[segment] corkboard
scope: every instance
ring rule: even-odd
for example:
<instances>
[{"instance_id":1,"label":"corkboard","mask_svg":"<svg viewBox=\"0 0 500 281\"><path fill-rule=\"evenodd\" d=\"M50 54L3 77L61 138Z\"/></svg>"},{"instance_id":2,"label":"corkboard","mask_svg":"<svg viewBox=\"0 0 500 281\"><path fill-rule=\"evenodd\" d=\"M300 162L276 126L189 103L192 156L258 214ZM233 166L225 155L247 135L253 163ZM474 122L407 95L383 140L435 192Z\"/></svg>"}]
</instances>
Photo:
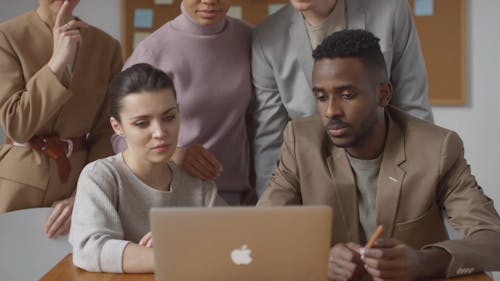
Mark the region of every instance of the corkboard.
<instances>
[{"instance_id":1,"label":"corkboard","mask_svg":"<svg viewBox=\"0 0 500 281\"><path fill-rule=\"evenodd\" d=\"M121 32L124 57L128 57L133 52L133 38L135 32L152 32L168 21L171 20L180 14L180 8L181 0L174 0L172 5L160 5L154 4L154 0L121 0ZM232 0L232 6L240 6L242 11L242 19L254 25L256 25L266 18L268 14L268 4L284 4L289 2L286 0ZM153 26L151 29L137 28L134 27L134 13L136 9L153 9Z\"/></svg>"},{"instance_id":2,"label":"corkboard","mask_svg":"<svg viewBox=\"0 0 500 281\"><path fill-rule=\"evenodd\" d=\"M429 100L432 105L465 105L467 100L466 96L467 88L466 39L466 0L434 0L434 12L432 16L414 16L416 26L420 39L429 78ZM414 0L409 1L413 12L414 4Z\"/></svg>"},{"instance_id":3,"label":"corkboard","mask_svg":"<svg viewBox=\"0 0 500 281\"><path fill-rule=\"evenodd\" d=\"M466 101L467 80L466 75L466 0L434 0L434 14L430 16L413 16L420 39L429 78L429 99L432 105L464 105ZM172 5L156 5L153 0L122 0L121 25L122 42L124 57L128 57L132 53L134 32L152 32L168 21L180 14L180 6L181 0L174 0ZM255 26L268 16L268 4L288 3L288 0L232 0L232 6L240 6L242 11L242 18ZM134 13L135 9L153 9L153 27L149 29L134 28ZM408 0L413 12L414 0Z\"/></svg>"}]
</instances>

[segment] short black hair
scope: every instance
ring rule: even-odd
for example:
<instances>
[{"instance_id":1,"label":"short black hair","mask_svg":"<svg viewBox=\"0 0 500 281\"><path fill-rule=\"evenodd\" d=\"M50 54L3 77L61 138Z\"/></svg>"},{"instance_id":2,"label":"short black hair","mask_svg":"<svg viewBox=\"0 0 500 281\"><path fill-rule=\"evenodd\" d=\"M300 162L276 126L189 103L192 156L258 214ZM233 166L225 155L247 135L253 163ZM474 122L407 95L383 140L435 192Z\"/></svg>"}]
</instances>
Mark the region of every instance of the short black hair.
<instances>
[{"instance_id":1,"label":"short black hair","mask_svg":"<svg viewBox=\"0 0 500 281\"><path fill-rule=\"evenodd\" d=\"M344 31L335 32L325 38L322 42L313 52L314 62L324 58L336 59L334 58L359 58L365 65L369 67L372 74L383 74L386 81L388 79L385 61L379 45L380 39L369 32L364 30L342 30Z\"/></svg>"},{"instance_id":2,"label":"short black hair","mask_svg":"<svg viewBox=\"0 0 500 281\"><path fill-rule=\"evenodd\" d=\"M175 99L176 95L173 82L166 73L146 63L138 63L140 64L135 64L115 76L110 83L110 115L120 122L120 118L119 114L122 108L122 102L123 98L132 93L139 93L147 91L157 91L165 89L171 89Z\"/></svg>"}]
</instances>

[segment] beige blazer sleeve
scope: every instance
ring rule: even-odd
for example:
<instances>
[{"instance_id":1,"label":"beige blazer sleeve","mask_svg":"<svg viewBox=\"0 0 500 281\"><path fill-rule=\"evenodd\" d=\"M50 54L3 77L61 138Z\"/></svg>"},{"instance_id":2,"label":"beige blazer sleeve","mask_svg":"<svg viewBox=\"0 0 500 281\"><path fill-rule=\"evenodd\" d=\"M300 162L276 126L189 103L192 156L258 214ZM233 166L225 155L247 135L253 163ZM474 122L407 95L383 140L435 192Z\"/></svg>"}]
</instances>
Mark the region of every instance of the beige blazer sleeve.
<instances>
[{"instance_id":1,"label":"beige blazer sleeve","mask_svg":"<svg viewBox=\"0 0 500 281\"><path fill-rule=\"evenodd\" d=\"M470 168L465 159L463 144L459 136L455 132L450 132L443 143L440 167L441 181L439 185L439 198L451 226L465 237L461 240L450 240L423 247L440 247L452 254L452 260L448 268L447 277L449 277L483 271L498 271L500 267L500 219L494 207L493 201L485 195L472 174Z\"/></svg>"},{"instance_id":2,"label":"beige blazer sleeve","mask_svg":"<svg viewBox=\"0 0 500 281\"><path fill-rule=\"evenodd\" d=\"M302 204L300 189L300 183L298 177L299 173L295 156L295 139L293 127L293 123L289 122L286 127L284 133L284 141L282 145L279 160L276 166L273 174L270 178L264 192L258 201L257 206L277 206L298 204Z\"/></svg>"},{"instance_id":3,"label":"beige blazer sleeve","mask_svg":"<svg viewBox=\"0 0 500 281\"><path fill-rule=\"evenodd\" d=\"M15 141L21 143L26 142L58 113L60 109L72 96L72 92L63 86L52 72L46 65L39 70L27 81L24 80L24 76L22 65L19 57L8 40L7 35L0 31L0 122L7 135Z\"/></svg>"}]
</instances>

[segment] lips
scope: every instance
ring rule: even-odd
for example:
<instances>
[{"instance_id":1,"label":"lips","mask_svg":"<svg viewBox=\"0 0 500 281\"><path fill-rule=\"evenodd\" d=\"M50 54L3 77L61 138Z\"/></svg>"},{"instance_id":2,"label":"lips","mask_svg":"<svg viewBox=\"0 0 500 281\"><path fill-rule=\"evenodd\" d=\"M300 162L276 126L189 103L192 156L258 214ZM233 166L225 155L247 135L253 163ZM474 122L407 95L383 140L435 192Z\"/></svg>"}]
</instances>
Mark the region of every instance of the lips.
<instances>
[{"instance_id":1,"label":"lips","mask_svg":"<svg viewBox=\"0 0 500 281\"><path fill-rule=\"evenodd\" d=\"M212 10L207 9L203 10L198 10L197 13L200 17L205 18L213 18L217 16L221 11L222 10Z\"/></svg>"},{"instance_id":2,"label":"lips","mask_svg":"<svg viewBox=\"0 0 500 281\"><path fill-rule=\"evenodd\" d=\"M156 151L157 152L162 152L166 151L169 147L169 145L167 144L159 144L161 145L157 145L152 148L152 150Z\"/></svg>"},{"instance_id":3,"label":"lips","mask_svg":"<svg viewBox=\"0 0 500 281\"><path fill-rule=\"evenodd\" d=\"M339 121L332 121L334 120L330 121L326 128L329 135L333 137L341 137L345 134L349 127L348 125Z\"/></svg>"}]
</instances>

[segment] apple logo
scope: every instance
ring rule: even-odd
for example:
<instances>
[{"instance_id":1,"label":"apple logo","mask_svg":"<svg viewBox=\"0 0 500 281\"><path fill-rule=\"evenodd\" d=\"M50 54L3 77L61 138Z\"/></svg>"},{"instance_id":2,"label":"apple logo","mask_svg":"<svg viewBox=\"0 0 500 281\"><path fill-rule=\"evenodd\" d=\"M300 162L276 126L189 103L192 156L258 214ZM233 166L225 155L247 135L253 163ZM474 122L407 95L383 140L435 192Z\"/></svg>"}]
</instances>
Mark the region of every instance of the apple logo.
<instances>
[{"instance_id":1,"label":"apple logo","mask_svg":"<svg viewBox=\"0 0 500 281\"><path fill-rule=\"evenodd\" d=\"M250 255L252 250L248 249L248 248L246 244L241 246L241 248L232 250L230 256L234 264L239 265L247 265L251 263L253 259Z\"/></svg>"}]
</instances>

